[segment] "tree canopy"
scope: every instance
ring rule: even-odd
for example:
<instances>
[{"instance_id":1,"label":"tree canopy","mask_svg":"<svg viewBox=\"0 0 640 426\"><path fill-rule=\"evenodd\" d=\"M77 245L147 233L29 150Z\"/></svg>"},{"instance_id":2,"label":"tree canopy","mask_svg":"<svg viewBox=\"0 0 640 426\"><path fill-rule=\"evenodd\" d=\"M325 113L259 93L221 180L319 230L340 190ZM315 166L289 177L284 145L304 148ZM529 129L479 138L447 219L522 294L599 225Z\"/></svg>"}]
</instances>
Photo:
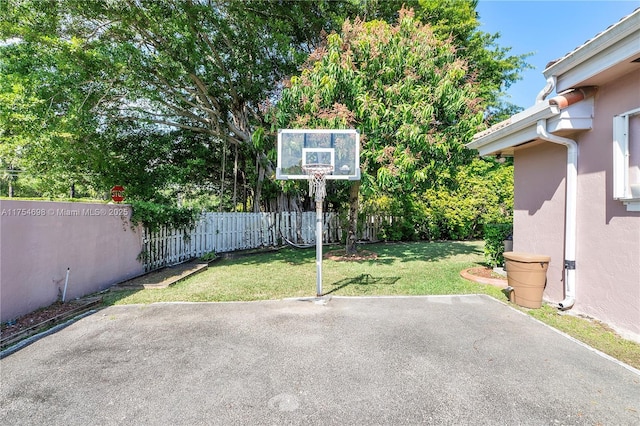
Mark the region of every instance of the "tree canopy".
<instances>
[{"instance_id":1,"label":"tree canopy","mask_svg":"<svg viewBox=\"0 0 640 426\"><path fill-rule=\"evenodd\" d=\"M398 199L437 186L454 174L457 167L470 159L473 154L463 146L482 125L484 101L479 97L481 85L465 60L457 55L455 46L436 36L431 26L417 21L412 10L401 9L397 25L391 25L384 21L345 20L341 33L330 35L326 44L311 55L301 75L292 78L275 108L275 127L324 128L358 128L361 132L361 161L363 192L370 197L391 194ZM356 196L351 198L351 212L358 211Z\"/></svg>"},{"instance_id":2,"label":"tree canopy","mask_svg":"<svg viewBox=\"0 0 640 426\"><path fill-rule=\"evenodd\" d=\"M4 73L23 82L33 82L52 91L32 94L35 102L43 107L33 115L42 120L50 113L68 118L72 108L81 108L97 117L93 127L95 137L99 138L106 127L129 127L130 122L142 127L154 124L157 134L178 129L206 135L205 145L218 152L229 152L230 145L242 150L243 155L253 156L263 176L271 171L271 165L253 134L263 123L262 109L278 94L280 82L294 71L319 40L324 29L330 30L340 11L335 2L278 2L254 0L196 1L168 0L136 1L100 1L62 0L48 2L10 1L5 4L0 39L12 40L11 45L2 47L0 59ZM54 111L48 106L59 101L60 110ZM70 90L86 95L75 100ZM38 63L38 69L29 68L29 61ZM33 114L34 105L22 104ZM3 92L15 90L10 82ZM83 70L83 75L77 75L75 70Z\"/></svg>"},{"instance_id":3,"label":"tree canopy","mask_svg":"<svg viewBox=\"0 0 640 426\"><path fill-rule=\"evenodd\" d=\"M500 94L526 66L525 55L513 56L497 44L498 36L480 32L475 1L449 0L366 1L166 0L6 0L0 6L0 180L15 187L22 182L35 194L55 197L72 189L97 197L114 184L126 184L132 197L166 200L172 191L194 198L201 193L208 194L218 209L272 208L281 201L282 188L273 183L275 136L278 126L333 126L362 128L365 171L362 190L370 194L400 193L432 187L439 182L452 182L456 164L467 162L470 156L461 146L495 110L501 110ZM349 194L337 191L335 202L346 202Z\"/></svg>"},{"instance_id":4,"label":"tree canopy","mask_svg":"<svg viewBox=\"0 0 640 426\"><path fill-rule=\"evenodd\" d=\"M444 172L468 158L470 154L463 146L478 129L482 122L483 102L477 95L482 84L468 71L468 64L456 55L455 47L436 37L431 27L416 20L410 11L402 10L400 22L395 27L383 21L363 22L359 20L345 22L341 35L335 34L329 36L328 43L314 54L299 77L294 76L276 107L276 126L341 128L350 127L361 129L363 143L362 152L363 179L366 184L387 192L412 191L429 186L442 177Z\"/></svg>"}]
</instances>

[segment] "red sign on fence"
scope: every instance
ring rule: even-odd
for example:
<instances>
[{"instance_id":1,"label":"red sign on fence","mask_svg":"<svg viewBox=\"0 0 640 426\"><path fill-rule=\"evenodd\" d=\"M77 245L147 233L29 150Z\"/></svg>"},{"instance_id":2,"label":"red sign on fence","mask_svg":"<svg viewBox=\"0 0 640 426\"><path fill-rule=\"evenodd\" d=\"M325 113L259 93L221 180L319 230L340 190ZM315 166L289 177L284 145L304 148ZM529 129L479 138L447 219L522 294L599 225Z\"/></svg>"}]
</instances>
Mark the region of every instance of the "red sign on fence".
<instances>
[{"instance_id":1,"label":"red sign on fence","mask_svg":"<svg viewBox=\"0 0 640 426\"><path fill-rule=\"evenodd\" d=\"M119 185L118 185L111 187L111 197L114 202L119 203L123 201L124 201L125 197L124 196L124 187Z\"/></svg>"}]
</instances>

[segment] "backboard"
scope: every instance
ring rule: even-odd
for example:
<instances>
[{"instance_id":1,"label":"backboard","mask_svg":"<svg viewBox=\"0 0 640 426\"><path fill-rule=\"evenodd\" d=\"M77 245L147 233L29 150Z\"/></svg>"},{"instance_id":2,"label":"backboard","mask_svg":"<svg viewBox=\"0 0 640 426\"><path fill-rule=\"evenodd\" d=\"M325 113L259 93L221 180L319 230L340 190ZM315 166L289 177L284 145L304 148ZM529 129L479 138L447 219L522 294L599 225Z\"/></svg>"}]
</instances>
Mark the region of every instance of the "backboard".
<instances>
[{"instance_id":1,"label":"backboard","mask_svg":"<svg viewBox=\"0 0 640 426\"><path fill-rule=\"evenodd\" d=\"M281 129L278 133L278 152L276 178L280 180L288 180L295 179L306 180L310 177L302 168L308 165L332 165L332 171L326 174L325 178L329 180L360 180L360 165L359 161L360 143L359 131L352 129Z\"/></svg>"}]
</instances>

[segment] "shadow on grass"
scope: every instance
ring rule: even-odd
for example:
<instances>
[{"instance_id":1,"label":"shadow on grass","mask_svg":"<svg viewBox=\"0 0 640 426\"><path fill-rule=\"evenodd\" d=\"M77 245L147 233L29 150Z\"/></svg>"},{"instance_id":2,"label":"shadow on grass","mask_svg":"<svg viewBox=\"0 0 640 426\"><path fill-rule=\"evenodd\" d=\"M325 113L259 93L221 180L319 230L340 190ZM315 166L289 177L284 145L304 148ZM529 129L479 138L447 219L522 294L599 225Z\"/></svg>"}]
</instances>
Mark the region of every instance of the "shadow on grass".
<instances>
[{"instance_id":1,"label":"shadow on grass","mask_svg":"<svg viewBox=\"0 0 640 426\"><path fill-rule=\"evenodd\" d=\"M384 261L387 259L391 259L403 262L420 261L434 262L439 261L445 258L461 255L483 255L483 249L481 245L470 241L418 241L416 242L400 242L372 244L373 249L379 256L378 261Z\"/></svg>"},{"instance_id":2,"label":"shadow on grass","mask_svg":"<svg viewBox=\"0 0 640 426\"><path fill-rule=\"evenodd\" d=\"M369 274L362 274L354 278L346 278L338 281L331 284L332 289L324 293L324 295L331 294L340 290L348 286L352 286L354 285L358 286L379 285L394 285L401 277L374 277Z\"/></svg>"},{"instance_id":3,"label":"shadow on grass","mask_svg":"<svg viewBox=\"0 0 640 426\"><path fill-rule=\"evenodd\" d=\"M261 252L255 252L244 254L231 253L225 254L221 254L222 258L219 264L233 265L238 264L254 265L280 262L295 265L300 265L305 264L311 261L315 258L315 246L312 248L298 248L284 247L276 249L271 249Z\"/></svg>"},{"instance_id":4,"label":"shadow on grass","mask_svg":"<svg viewBox=\"0 0 640 426\"><path fill-rule=\"evenodd\" d=\"M364 260L358 262L367 263L390 264L397 261L405 262L418 261L436 262L449 257L461 255L483 255L482 244L471 241L438 241L432 242L422 241L414 242L384 242L361 245L357 247L378 254L378 259ZM256 253L223 259L221 263L226 264L263 264L275 262L281 262L293 265L301 265L314 261L316 253L315 246L303 249L288 247L261 253ZM327 245L322 248L324 253L344 247L336 245Z\"/></svg>"}]
</instances>

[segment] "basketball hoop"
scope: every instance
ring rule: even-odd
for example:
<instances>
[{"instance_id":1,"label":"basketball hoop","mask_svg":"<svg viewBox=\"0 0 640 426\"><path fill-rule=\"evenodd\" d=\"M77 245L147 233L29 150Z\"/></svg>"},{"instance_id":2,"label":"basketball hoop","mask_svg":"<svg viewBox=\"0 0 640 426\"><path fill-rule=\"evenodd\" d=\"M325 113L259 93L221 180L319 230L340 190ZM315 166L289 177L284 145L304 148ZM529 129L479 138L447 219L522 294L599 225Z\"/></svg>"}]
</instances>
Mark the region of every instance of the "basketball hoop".
<instances>
[{"instance_id":1,"label":"basketball hoop","mask_svg":"<svg viewBox=\"0 0 640 426\"><path fill-rule=\"evenodd\" d=\"M356 129L278 129L278 152L276 172L276 180L309 180L309 197L315 197L316 217L316 293L318 297L323 296L322 287L322 252L323 230L323 202L326 196L326 180L360 180L360 135Z\"/></svg>"},{"instance_id":2,"label":"basketball hoop","mask_svg":"<svg viewBox=\"0 0 640 426\"><path fill-rule=\"evenodd\" d=\"M312 198L315 193L315 202L322 202L326 196L326 176L334 171L334 167L330 164L307 164L302 166L303 171L309 176L309 194Z\"/></svg>"}]
</instances>

